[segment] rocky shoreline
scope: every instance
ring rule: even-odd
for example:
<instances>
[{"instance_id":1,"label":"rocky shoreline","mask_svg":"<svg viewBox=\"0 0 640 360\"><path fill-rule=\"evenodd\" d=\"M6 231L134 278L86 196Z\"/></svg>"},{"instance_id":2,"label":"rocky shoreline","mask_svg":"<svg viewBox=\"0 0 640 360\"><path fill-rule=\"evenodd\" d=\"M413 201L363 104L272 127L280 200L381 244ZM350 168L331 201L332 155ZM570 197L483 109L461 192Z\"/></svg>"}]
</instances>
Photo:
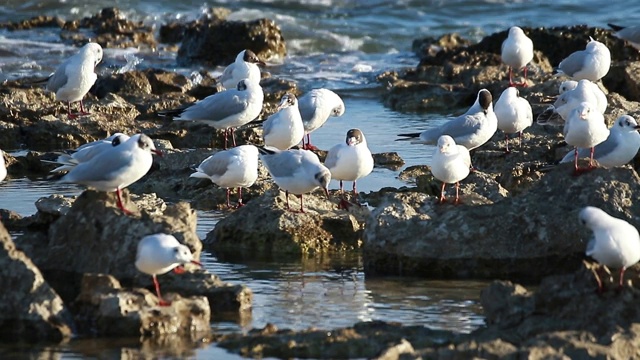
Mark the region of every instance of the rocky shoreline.
<instances>
[{"instance_id":1,"label":"rocky shoreline","mask_svg":"<svg viewBox=\"0 0 640 360\"><path fill-rule=\"evenodd\" d=\"M388 188L360 196L371 205L338 211L336 201L317 194L305 195L306 215L284 211L284 198L261 169L259 180L245 192L246 206L231 212L201 241L195 233L196 216L192 207L203 210L222 209L225 192L205 181L188 177L192 167L222 145L222 133L200 125L175 124L156 116L157 111L195 101L218 91L214 80L206 75L197 85L183 75L155 68L101 76L85 101L93 115L70 121L64 114L64 105L42 89L29 86L29 80L4 82L0 94L0 149L29 148L29 154L19 157L5 155L10 178L46 176L53 167L40 161L54 159L54 151L72 148L122 130L147 133L166 154L143 179L126 190L125 206L135 213L130 218L117 210L114 195L88 191L73 199L54 195L37 201L38 213L26 218L0 209L0 285L23 290L5 291L0 298L0 340L61 340L76 334L99 336L123 335L157 337L172 334L218 342L221 347L250 357L377 358L535 358L640 357L637 336L640 313L634 310L640 291L632 286L596 295L593 264L583 263L587 234L577 221L578 209L591 204L640 227L640 209L633 199L640 186L638 157L632 164L612 169L599 169L574 178L569 165L552 166L570 149L562 143L560 129L532 125L525 133L523 145L506 155L502 133L471 154L476 171L462 184L463 205L437 205L438 185L427 165L406 169L400 176L416 185L400 189ZM416 275L433 278L507 279L540 284L535 292L508 281L495 281L480 297L488 324L468 335L430 329L426 327L377 322L359 323L347 329L291 331L268 326L245 335L210 334L210 319L224 314L239 317L251 310L252 292L246 286L225 284L216 275L191 267L186 273L163 275L163 289L174 294L172 307L156 308L151 280L133 267L136 243L142 236L162 231L173 234L198 256L203 247L219 253L238 252L245 257L260 253L294 256L362 249L366 275ZM79 29L91 29L103 47L158 47L182 42L177 54L179 64L227 64L241 48L252 47L262 59L284 58L287 49L278 25L267 19L246 23L225 21L225 10L216 9L191 24L165 24L157 40L152 30L125 18L113 8L77 22L45 17L0 26L17 31L37 26L59 28L62 41L79 44L87 40ZM498 52L507 32L499 32L474 44L453 34L436 39L418 39L413 46L420 59L418 66L379 74L380 87L387 87L380 101L396 111L452 112L469 105L480 88L488 88L496 97L507 85L506 71ZM534 118L547 106L549 94L556 94L561 79L551 75L552 67L571 51L582 49L590 35L610 47L614 66L601 83L610 103L605 118L610 125L620 114L640 115L639 53L607 30L577 26L568 28L524 28L537 47L528 86L519 91L533 104ZM278 100L286 91L299 95L296 83L263 75L265 103L260 120L274 112ZM220 28L235 34L225 39L228 52L213 52L216 58L207 58L197 50L220 41ZM249 126L237 132L240 144L261 142L260 126ZM376 166L402 165L402 160L392 153L377 155ZM638 283L638 265L628 271L630 282ZM13 240L5 228L23 233Z\"/></svg>"}]
</instances>

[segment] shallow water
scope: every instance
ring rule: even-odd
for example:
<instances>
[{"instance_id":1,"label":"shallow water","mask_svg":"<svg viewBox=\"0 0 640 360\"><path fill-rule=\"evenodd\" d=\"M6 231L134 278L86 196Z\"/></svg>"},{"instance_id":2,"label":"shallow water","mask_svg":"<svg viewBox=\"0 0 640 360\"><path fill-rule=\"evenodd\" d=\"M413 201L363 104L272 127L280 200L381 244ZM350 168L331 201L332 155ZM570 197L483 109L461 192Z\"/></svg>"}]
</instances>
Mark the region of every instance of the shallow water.
<instances>
[{"instance_id":1,"label":"shallow water","mask_svg":"<svg viewBox=\"0 0 640 360\"><path fill-rule=\"evenodd\" d=\"M552 26L582 24L605 27L607 22L634 25L630 20L640 18L640 8L628 3L597 0L552 0L532 1L472 0L430 1L408 0L393 1L335 0L245 0L198 2L181 1L120 0L115 3L128 16L154 26L175 19L196 19L207 7L224 6L232 9L231 20L248 20L264 17L273 18L282 28L289 54L282 64L271 64L266 70L274 76L295 80L303 91L313 88L326 87L337 91L344 99L347 111L342 118L333 118L322 128L313 133L311 142L324 149L342 141L348 129L356 127L362 129L373 152L397 151L406 162L406 166L429 163L433 147L394 141L396 133L420 131L446 120L446 114L402 114L384 108L380 100L383 85L374 80L381 71L416 65L417 59L411 51L411 43L416 38L440 35L454 31L474 40L511 26ZM249 286L254 292L253 316L240 323L215 321L212 326L216 332L242 331L271 322L281 327L301 329L311 326L326 328L351 325L356 321L376 319L423 325L467 333L484 323L478 301L479 291L486 283L469 281L433 281L405 278L365 278L362 271L362 260L358 254L342 257L323 257L285 262L227 261L205 253L202 257L206 267L224 280ZM15 32L0 29L0 81L27 76L44 76L54 70L58 63L76 49L61 43L56 31L38 29ZM224 350L204 344L181 355L141 343L136 339L110 339L106 341L78 340L50 349L54 356L64 358L120 358L139 350L150 356L206 358L230 357ZM103 6L98 2L71 0L18 1L6 0L0 3L0 22L18 20L37 15L57 15L67 19L93 15ZM25 179L10 179L0 185L0 206L27 215L34 213L36 199L55 193L70 195L81 193L78 187ZM134 49L106 49L102 73L112 72L126 64L125 55L135 55L144 61L138 67L160 67L188 74L200 68L177 68L173 54L161 51L157 53L140 52ZM358 183L358 189L367 192L386 186L402 186L407 184L397 179L398 172L377 167L372 174ZM199 212L198 234L203 238L222 214ZM22 354L27 350L39 352L38 348L19 347L15 352ZM0 345L0 357L6 354L10 347ZM215 74L222 69L208 69Z\"/></svg>"}]
</instances>

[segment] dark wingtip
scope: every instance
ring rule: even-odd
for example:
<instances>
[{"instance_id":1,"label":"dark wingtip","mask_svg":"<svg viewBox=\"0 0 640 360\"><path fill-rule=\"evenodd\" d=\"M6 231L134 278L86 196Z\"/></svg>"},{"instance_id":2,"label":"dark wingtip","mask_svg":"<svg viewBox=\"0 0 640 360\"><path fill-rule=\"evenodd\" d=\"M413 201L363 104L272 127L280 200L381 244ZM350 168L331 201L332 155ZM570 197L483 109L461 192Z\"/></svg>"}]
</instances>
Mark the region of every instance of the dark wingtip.
<instances>
[{"instance_id":1,"label":"dark wingtip","mask_svg":"<svg viewBox=\"0 0 640 360\"><path fill-rule=\"evenodd\" d=\"M397 136L401 137L412 138L418 138L420 135L420 133L407 133L403 134L398 134ZM401 140L407 140L405 139L398 139Z\"/></svg>"},{"instance_id":2,"label":"dark wingtip","mask_svg":"<svg viewBox=\"0 0 640 360\"><path fill-rule=\"evenodd\" d=\"M273 154L276 152L271 150L270 150L262 146L257 146L258 150L260 154L265 155Z\"/></svg>"},{"instance_id":3,"label":"dark wingtip","mask_svg":"<svg viewBox=\"0 0 640 360\"><path fill-rule=\"evenodd\" d=\"M617 31L619 31L624 29L625 27L609 23L607 24L612 30Z\"/></svg>"}]
</instances>

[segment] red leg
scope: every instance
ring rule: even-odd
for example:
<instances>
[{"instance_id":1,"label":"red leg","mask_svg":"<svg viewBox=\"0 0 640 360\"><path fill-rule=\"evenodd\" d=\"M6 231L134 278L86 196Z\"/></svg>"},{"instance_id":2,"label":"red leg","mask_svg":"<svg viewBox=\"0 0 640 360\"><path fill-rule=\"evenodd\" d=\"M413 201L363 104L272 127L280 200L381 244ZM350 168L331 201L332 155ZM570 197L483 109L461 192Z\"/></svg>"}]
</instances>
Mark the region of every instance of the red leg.
<instances>
[{"instance_id":1,"label":"red leg","mask_svg":"<svg viewBox=\"0 0 640 360\"><path fill-rule=\"evenodd\" d=\"M244 204L242 200L242 187L238 187L238 201L237 208L244 206Z\"/></svg>"},{"instance_id":2,"label":"red leg","mask_svg":"<svg viewBox=\"0 0 640 360\"><path fill-rule=\"evenodd\" d=\"M159 301L159 306L167 306L171 305L171 302L164 301L161 295L159 283L158 283L156 275L152 275L156 291Z\"/></svg>"},{"instance_id":3,"label":"red leg","mask_svg":"<svg viewBox=\"0 0 640 360\"><path fill-rule=\"evenodd\" d=\"M594 150L596 149L593 147L591 147L590 152L590 158L589 165L589 169L592 169L596 167L593 164Z\"/></svg>"},{"instance_id":4,"label":"red leg","mask_svg":"<svg viewBox=\"0 0 640 360\"><path fill-rule=\"evenodd\" d=\"M228 134L228 129L224 129L224 144L223 146L224 150L227 150Z\"/></svg>"},{"instance_id":5,"label":"red leg","mask_svg":"<svg viewBox=\"0 0 640 360\"><path fill-rule=\"evenodd\" d=\"M68 118L71 119L75 119L79 116L76 114L72 113L71 108L71 102L68 101L67 103L68 111Z\"/></svg>"},{"instance_id":6,"label":"red leg","mask_svg":"<svg viewBox=\"0 0 640 360\"><path fill-rule=\"evenodd\" d=\"M624 267L620 269L620 273L619 286L619 290L622 290L624 287L624 275L625 269Z\"/></svg>"},{"instance_id":7,"label":"red leg","mask_svg":"<svg viewBox=\"0 0 640 360\"><path fill-rule=\"evenodd\" d=\"M83 104L83 100L82 99L78 102L80 102L80 115L88 115L90 114L87 110L86 112Z\"/></svg>"},{"instance_id":8,"label":"red leg","mask_svg":"<svg viewBox=\"0 0 640 360\"><path fill-rule=\"evenodd\" d=\"M604 292L604 288L599 273L601 269L600 265L597 266L594 272L594 274L598 286L596 290L596 293L601 294Z\"/></svg>"},{"instance_id":9,"label":"red leg","mask_svg":"<svg viewBox=\"0 0 640 360\"><path fill-rule=\"evenodd\" d=\"M350 204L346 199L343 188L343 182L341 179L339 183L340 185L340 201L338 205L338 208L341 209L345 209L345 210L349 208Z\"/></svg>"},{"instance_id":10,"label":"red leg","mask_svg":"<svg viewBox=\"0 0 640 360\"><path fill-rule=\"evenodd\" d=\"M230 201L230 188L227 188L226 191L226 200L227 208L231 208Z\"/></svg>"},{"instance_id":11,"label":"red leg","mask_svg":"<svg viewBox=\"0 0 640 360\"><path fill-rule=\"evenodd\" d=\"M519 146L521 149L522 145L522 132L521 130L518 134L519 142Z\"/></svg>"},{"instance_id":12,"label":"red leg","mask_svg":"<svg viewBox=\"0 0 640 360\"><path fill-rule=\"evenodd\" d=\"M303 202L303 196L301 193L300 198L300 212L302 213L306 212L304 211Z\"/></svg>"},{"instance_id":13,"label":"red leg","mask_svg":"<svg viewBox=\"0 0 640 360\"><path fill-rule=\"evenodd\" d=\"M509 86L512 87L510 86L514 86L517 85L513 82L512 77L512 69L513 68L509 67Z\"/></svg>"},{"instance_id":14,"label":"red leg","mask_svg":"<svg viewBox=\"0 0 640 360\"><path fill-rule=\"evenodd\" d=\"M122 210L124 214L129 215L133 214L132 213L126 209L124 207L123 202L121 196L121 189L119 188L118 187L116 191L117 197L117 206Z\"/></svg>"},{"instance_id":15,"label":"red leg","mask_svg":"<svg viewBox=\"0 0 640 360\"><path fill-rule=\"evenodd\" d=\"M446 183L443 182L441 188L441 194L439 199L439 203L444 203L446 202L445 193L445 189Z\"/></svg>"},{"instance_id":16,"label":"red leg","mask_svg":"<svg viewBox=\"0 0 640 360\"><path fill-rule=\"evenodd\" d=\"M505 134L505 143L506 141L505 153L510 153L509 146L509 136L506 132Z\"/></svg>"},{"instance_id":17,"label":"red leg","mask_svg":"<svg viewBox=\"0 0 640 360\"><path fill-rule=\"evenodd\" d=\"M527 87L528 85L526 81L527 79L527 73L528 69L526 65L524 68L524 80L522 84L523 87Z\"/></svg>"},{"instance_id":18,"label":"red leg","mask_svg":"<svg viewBox=\"0 0 640 360\"><path fill-rule=\"evenodd\" d=\"M576 146L574 149L574 175L578 175L580 174L580 170L578 166L578 149Z\"/></svg>"},{"instance_id":19,"label":"red leg","mask_svg":"<svg viewBox=\"0 0 640 360\"><path fill-rule=\"evenodd\" d=\"M235 130L234 128L230 128L230 132L231 134L233 147L234 147L238 146L236 144L235 134Z\"/></svg>"},{"instance_id":20,"label":"red leg","mask_svg":"<svg viewBox=\"0 0 640 360\"><path fill-rule=\"evenodd\" d=\"M460 203L459 194L459 182L456 182L455 185L456 194L454 202L454 204L458 204Z\"/></svg>"}]
</instances>

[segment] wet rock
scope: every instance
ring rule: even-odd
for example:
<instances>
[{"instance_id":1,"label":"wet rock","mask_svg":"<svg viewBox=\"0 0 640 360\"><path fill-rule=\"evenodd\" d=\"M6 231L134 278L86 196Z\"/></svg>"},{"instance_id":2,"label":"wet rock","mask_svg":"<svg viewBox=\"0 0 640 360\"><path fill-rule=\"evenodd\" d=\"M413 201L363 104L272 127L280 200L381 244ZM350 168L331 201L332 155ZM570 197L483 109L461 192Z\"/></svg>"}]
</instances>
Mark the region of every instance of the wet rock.
<instances>
[{"instance_id":1,"label":"wet rock","mask_svg":"<svg viewBox=\"0 0 640 360\"><path fill-rule=\"evenodd\" d=\"M178 22L170 22L172 23L162 25L159 30L159 41L165 43L179 43L183 39L185 28L190 25ZM213 7L207 9L200 19L201 22L206 21L218 22L226 19L231 12L230 9L222 7Z\"/></svg>"},{"instance_id":2,"label":"wet rock","mask_svg":"<svg viewBox=\"0 0 640 360\"><path fill-rule=\"evenodd\" d=\"M202 333L209 333L210 309L207 298L202 296L192 296L188 298L184 298L172 293L166 293L165 298L171 302L170 306L157 306L157 297L147 290L141 289L128 290L123 289L117 279L109 275L88 273L83 276L80 293L74 303L76 319L82 333L90 333L101 336L150 336L157 337L171 334L186 335Z\"/></svg>"},{"instance_id":3,"label":"wet rock","mask_svg":"<svg viewBox=\"0 0 640 360\"><path fill-rule=\"evenodd\" d=\"M380 153L372 154L374 160L374 164L379 166L386 167L391 169L396 170L403 166L405 163L404 161L397 152L386 152L384 153Z\"/></svg>"},{"instance_id":4,"label":"wet rock","mask_svg":"<svg viewBox=\"0 0 640 360\"><path fill-rule=\"evenodd\" d=\"M99 13L90 17L79 20L74 20L68 21L63 25L62 38L73 42L78 45L82 45L90 40L99 43L102 47L109 48L146 48L155 49L157 45L152 28L143 24L141 21L135 22L126 19L125 15L117 8L111 7L102 9ZM92 33L87 34L85 29L89 29Z\"/></svg>"},{"instance_id":5,"label":"wet rock","mask_svg":"<svg viewBox=\"0 0 640 360\"><path fill-rule=\"evenodd\" d=\"M47 27L60 28L66 23L62 19L58 17L46 16L41 15L29 19L16 22L8 22L0 23L0 28L5 28L9 30L28 30L34 28Z\"/></svg>"},{"instance_id":6,"label":"wet rock","mask_svg":"<svg viewBox=\"0 0 640 360\"><path fill-rule=\"evenodd\" d=\"M418 274L431 277L448 278L516 278L535 280L550 274L566 272L576 268L584 256L587 236L577 220L577 212L586 205L597 206L610 213L636 223L634 215L640 211L639 205L632 201L632 194L638 191L639 178L636 172L628 167L609 169L598 169L578 177L571 176L572 164L561 164L549 172L538 182L517 196L499 199L489 206L475 206L473 197L470 205L438 205L426 196L397 194L389 196L373 211L364 233L364 265L366 274Z\"/></svg>"},{"instance_id":7,"label":"wet rock","mask_svg":"<svg viewBox=\"0 0 640 360\"><path fill-rule=\"evenodd\" d=\"M279 27L274 21L267 19L259 19L250 22L213 20L197 21L186 25L182 42L177 55L177 61L179 65L186 66L197 64L212 66L225 66L233 62L238 53L245 49L250 49L255 52L258 57L264 61L284 58L286 54L285 43Z\"/></svg>"},{"instance_id":8,"label":"wet rock","mask_svg":"<svg viewBox=\"0 0 640 360\"><path fill-rule=\"evenodd\" d=\"M360 247L361 229L367 209L353 206L349 212L337 209L337 204L314 194L304 194L305 213L292 212L285 208L285 193L272 189L219 221L213 231L208 234L204 242L213 251L225 253L229 252L273 255L290 254L309 254L340 250L354 249ZM289 201L293 211L299 210L299 199L291 194Z\"/></svg>"},{"instance_id":9,"label":"wet rock","mask_svg":"<svg viewBox=\"0 0 640 360\"><path fill-rule=\"evenodd\" d=\"M0 338L4 340L21 340L38 341L49 340L58 341L71 336L74 325L70 314L59 296L44 279L40 271L28 257L22 251L18 250L4 226L0 223L0 273L0 286L3 290L0 295Z\"/></svg>"}]
</instances>

